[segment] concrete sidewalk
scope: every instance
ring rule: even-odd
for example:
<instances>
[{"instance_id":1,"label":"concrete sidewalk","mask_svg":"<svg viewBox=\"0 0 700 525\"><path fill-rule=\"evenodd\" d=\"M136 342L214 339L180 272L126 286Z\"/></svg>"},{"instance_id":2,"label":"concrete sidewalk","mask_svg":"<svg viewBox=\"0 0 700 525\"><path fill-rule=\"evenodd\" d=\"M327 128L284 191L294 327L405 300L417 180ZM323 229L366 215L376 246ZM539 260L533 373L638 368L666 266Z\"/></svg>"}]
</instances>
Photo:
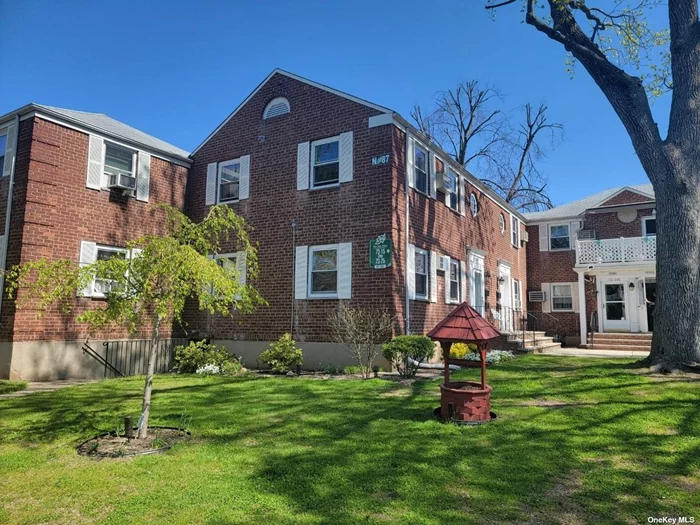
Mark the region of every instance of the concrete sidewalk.
<instances>
[{"instance_id":1,"label":"concrete sidewalk","mask_svg":"<svg viewBox=\"0 0 700 525\"><path fill-rule=\"evenodd\" d=\"M80 379L69 379L65 380L61 380L41 382L29 382L26 389L19 391L9 393L0 395L0 399L5 398L19 397L39 392L49 392L71 386L83 384L95 381L96 380Z\"/></svg>"},{"instance_id":2,"label":"concrete sidewalk","mask_svg":"<svg viewBox=\"0 0 700 525\"><path fill-rule=\"evenodd\" d=\"M553 351L549 351L540 355L562 356L583 357L612 358L643 358L649 355L649 351L633 351L617 350L595 349L564 348Z\"/></svg>"}]
</instances>

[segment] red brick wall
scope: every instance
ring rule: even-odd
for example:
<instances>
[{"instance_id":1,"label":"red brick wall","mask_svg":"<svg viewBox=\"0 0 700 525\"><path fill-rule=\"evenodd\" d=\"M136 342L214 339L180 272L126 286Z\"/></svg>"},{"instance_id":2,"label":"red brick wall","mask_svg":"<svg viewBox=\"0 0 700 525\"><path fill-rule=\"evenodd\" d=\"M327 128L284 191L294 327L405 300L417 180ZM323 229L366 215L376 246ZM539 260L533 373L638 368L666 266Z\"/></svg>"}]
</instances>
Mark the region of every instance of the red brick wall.
<instances>
[{"instance_id":1,"label":"red brick wall","mask_svg":"<svg viewBox=\"0 0 700 525\"><path fill-rule=\"evenodd\" d=\"M642 218L647 217L652 215L654 207L636 210L636 217L632 222L624 223L618 219L617 212L603 213L589 213L585 216L584 223L584 228L596 230L596 239L606 239L624 237L642 237Z\"/></svg>"},{"instance_id":2,"label":"red brick wall","mask_svg":"<svg viewBox=\"0 0 700 525\"><path fill-rule=\"evenodd\" d=\"M230 205L254 228L253 239L259 243L260 278L255 284L269 304L246 316L215 319L209 332L219 339L272 340L293 328L294 337L300 341L329 341L328 316L339 308L339 300L293 300L293 266L295 246L309 246L352 241L352 304L391 306L393 279L392 269L375 270L369 269L369 240L391 230L393 209L392 194L392 166L398 159L392 155L392 164L372 166L370 158L392 152L392 126L368 128L368 118L381 112L282 75L276 75L213 137L195 154L187 191L187 211L197 221L206 214L205 193L207 164L251 154L249 199ZM333 188L297 191L297 143L330 137L353 130L354 180ZM263 109L272 98L284 96L290 101L291 112L272 119L262 120ZM190 330L207 333L207 317L191 307L187 315ZM296 242L292 238L292 220L296 220ZM227 248L235 252L235 245Z\"/></svg>"},{"instance_id":3,"label":"red brick wall","mask_svg":"<svg viewBox=\"0 0 700 525\"><path fill-rule=\"evenodd\" d=\"M150 194L148 203L110 193L86 188L87 151L89 138L87 134L38 118L22 121L15 177L15 191L8 261L9 265L41 258L79 260L80 241L88 240L107 245L121 246L143 234L164 233L164 214L151 208L154 203L164 203L183 208L187 169L153 156L151 163ZM2 327L14 327L13 340L76 340L86 336L86 327L76 322L75 318L79 313L100 303L97 299L75 298L73 314L65 315L53 309L40 319L36 319L36 312L30 309L15 310L11 301L4 301ZM101 334L94 334L93 338L107 337L114 338L127 336L123 330L115 329ZM6 329L0 337L7 339L9 335ZM135 336L147 336L145 332Z\"/></svg>"},{"instance_id":4,"label":"red brick wall","mask_svg":"<svg viewBox=\"0 0 700 525\"><path fill-rule=\"evenodd\" d=\"M496 307L498 283L498 260L511 263L511 277L519 280L524 290L526 277L526 260L525 249L512 247L510 232L510 215L487 196L471 185L467 183L466 198L466 215L461 215L445 205L444 194L437 192L437 199L432 199L413 189L409 191L409 242L418 248L437 252L468 263L467 249L471 247L485 252L485 271L491 274L490 280L486 280L485 287L489 294L486 299L489 309ZM396 266L397 295L400 299L397 305L397 314L400 319L405 319L405 289L404 285L405 237L405 164L403 156L405 145L405 134L397 130L394 134L395 148L401 151L400 162L396 169L394 188L395 211L394 216L394 242L399 262ZM445 273L438 272L437 302L433 303L417 300L410 303L411 333L427 333L456 306L445 302ZM472 217L469 208L469 196L473 191L476 195L481 208L476 218ZM499 213L505 214L506 228L504 234L500 232ZM469 269L467 264L467 283L469 278Z\"/></svg>"},{"instance_id":5,"label":"red brick wall","mask_svg":"<svg viewBox=\"0 0 700 525\"><path fill-rule=\"evenodd\" d=\"M653 199L632 191L626 190L604 202L599 206L608 206L626 204L638 203L642 202L655 201Z\"/></svg>"}]
</instances>

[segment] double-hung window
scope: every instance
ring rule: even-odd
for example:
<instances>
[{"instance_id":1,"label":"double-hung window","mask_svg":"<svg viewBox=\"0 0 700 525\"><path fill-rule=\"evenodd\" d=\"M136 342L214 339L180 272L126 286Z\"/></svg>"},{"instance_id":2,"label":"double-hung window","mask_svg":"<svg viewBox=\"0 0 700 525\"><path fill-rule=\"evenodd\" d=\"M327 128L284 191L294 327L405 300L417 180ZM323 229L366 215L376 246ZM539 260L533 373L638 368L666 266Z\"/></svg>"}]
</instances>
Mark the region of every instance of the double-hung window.
<instances>
[{"instance_id":1,"label":"double-hung window","mask_svg":"<svg viewBox=\"0 0 700 525\"><path fill-rule=\"evenodd\" d=\"M422 193L428 193L429 165L429 157L427 151L416 144L414 151L415 181L415 188Z\"/></svg>"},{"instance_id":2,"label":"double-hung window","mask_svg":"<svg viewBox=\"0 0 700 525\"><path fill-rule=\"evenodd\" d=\"M428 252L417 248L415 250L415 297L418 299L427 299L428 295Z\"/></svg>"},{"instance_id":3,"label":"double-hung window","mask_svg":"<svg viewBox=\"0 0 700 525\"><path fill-rule=\"evenodd\" d=\"M310 248L309 281L309 296L323 297L334 296L338 293L338 251L337 247L318 246Z\"/></svg>"},{"instance_id":4,"label":"double-hung window","mask_svg":"<svg viewBox=\"0 0 700 525\"><path fill-rule=\"evenodd\" d=\"M512 282L513 298L513 306L514 310L518 311L522 310L521 284L519 280L513 278Z\"/></svg>"},{"instance_id":5,"label":"double-hung window","mask_svg":"<svg viewBox=\"0 0 700 525\"><path fill-rule=\"evenodd\" d=\"M99 246L96 247L95 262L107 261L113 258L125 259L127 255L127 251L122 248ZM111 279L101 278L95 278L93 285L93 297L105 297L107 294L115 289L116 281Z\"/></svg>"},{"instance_id":6,"label":"double-hung window","mask_svg":"<svg viewBox=\"0 0 700 525\"><path fill-rule=\"evenodd\" d=\"M7 143L7 133L3 131L3 134L0 134L0 174L2 173L3 169L6 151Z\"/></svg>"},{"instance_id":7,"label":"double-hung window","mask_svg":"<svg viewBox=\"0 0 700 525\"><path fill-rule=\"evenodd\" d=\"M517 217L511 214L511 241L513 246L517 248L519 247L519 240L520 232L519 221Z\"/></svg>"},{"instance_id":8,"label":"double-hung window","mask_svg":"<svg viewBox=\"0 0 700 525\"><path fill-rule=\"evenodd\" d=\"M219 167L218 202L230 202L239 200L240 176L241 166L240 159L220 163Z\"/></svg>"},{"instance_id":9,"label":"double-hung window","mask_svg":"<svg viewBox=\"0 0 700 525\"><path fill-rule=\"evenodd\" d=\"M450 302L459 302L460 276L459 261L450 259L449 274L449 296Z\"/></svg>"},{"instance_id":10,"label":"double-hung window","mask_svg":"<svg viewBox=\"0 0 700 525\"><path fill-rule=\"evenodd\" d=\"M447 202L448 206L452 209L456 211L458 210L459 202L459 177L451 168L448 172Z\"/></svg>"},{"instance_id":11,"label":"double-hung window","mask_svg":"<svg viewBox=\"0 0 700 525\"><path fill-rule=\"evenodd\" d=\"M339 184L339 137L325 139L311 142L312 168L312 188L324 187Z\"/></svg>"},{"instance_id":12,"label":"double-hung window","mask_svg":"<svg viewBox=\"0 0 700 525\"><path fill-rule=\"evenodd\" d=\"M645 217L642 221L643 229L643 233L642 231L644 237L655 237L657 233L656 226L656 217Z\"/></svg>"},{"instance_id":13,"label":"double-hung window","mask_svg":"<svg viewBox=\"0 0 700 525\"><path fill-rule=\"evenodd\" d=\"M551 291L552 289L552 311L569 311L573 310L572 284L552 284Z\"/></svg>"},{"instance_id":14,"label":"double-hung window","mask_svg":"<svg viewBox=\"0 0 700 525\"><path fill-rule=\"evenodd\" d=\"M569 224L563 224L561 225L550 225L550 251L563 250L570 250L570 243Z\"/></svg>"},{"instance_id":15,"label":"double-hung window","mask_svg":"<svg viewBox=\"0 0 700 525\"><path fill-rule=\"evenodd\" d=\"M109 186L116 186L123 188L136 189L136 164L137 152L117 145L109 142L105 142L104 157L104 172L107 177L107 182Z\"/></svg>"}]
</instances>

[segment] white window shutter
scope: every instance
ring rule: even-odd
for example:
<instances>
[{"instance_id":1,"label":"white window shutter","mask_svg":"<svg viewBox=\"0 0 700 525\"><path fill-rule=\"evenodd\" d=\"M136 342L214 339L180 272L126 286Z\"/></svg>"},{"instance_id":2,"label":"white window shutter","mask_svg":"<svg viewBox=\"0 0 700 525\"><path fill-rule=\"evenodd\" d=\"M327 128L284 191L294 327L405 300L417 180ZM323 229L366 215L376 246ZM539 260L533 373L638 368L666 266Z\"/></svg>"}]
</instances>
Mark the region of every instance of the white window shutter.
<instances>
[{"instance_id":1,"label":"white window shutter","mask_svg":"<svg viewBox=\"0 0 700 525\"><path fill-rule=\"evenodd\" d=\"M246 251L236 252L236 269L238 276L239 283L244 286L247 282L247 255Z\"/></svg>"},{"instance_id":2,"label":"white window shutter","mask_svg":"<svg viewBox=\"0 0 700 525\"><path fill-rule=\"evenodd\" d=\"M447 264L447 269L444 273L445 278L444 281L444 285L445 291L444 289L445 302L446 304L450 302L450 275L451 263L450 265L451 260L447 255L445 257Z\"/></svg>"},{"instance_id":3,"label":"white window shutter","mask_svg":"<svg viewBox=\"0 0 700 525\"><path fill-rule=\"evenodd\" d=\"M239 200L249 199L250 175L250 155L246 155L240 158L240 168L239 191Z\"/></svg>"},{"instance_id":4,"label":"white window shutter","mask_svg":"<svg viewBox=\"0 0 700 525\"><path fill-rule=\"evenodd\" d=\"M466 301L467 293L467 266L465 261L460 261L460 295L459 299L462 303Z\"/></svg>"},{"instance_id":5,"label":"white window shutter","mask_svg":"<svg viewBox=\"0 0 700 525\"><path fill-rule=\"evenodd\" d=\"M307 284L308 262L308 246L296 246L295 267L295 299L306 299L307 295Z\"/></svg>"},{"instance_id":6,"label":"white window shutter","mask_svg":"<svg viewBox=\"0 0 700 525\"><path fill-rule=\"evenodd\" d=\"M437 253L431 250L430 255L430 302L437 303Z\"/></svg>"},{"instance_id":7,"label":"white window shutter","mask_svg":"<svg viewBox=\"0 0 700 525\"><path fill-rule=\"evenodd\" d=\"M7 134L5 152L4 163L2 167L2 177L10 176L11 174L15 157L17 141L16 125L10 125L7 130Z\"/></svg>"},{"instance_id":8,"label":"white window shutter","mask_svg":"<svg viewBox=\"0 0 700 525\"><path fill-rule=\"evenodd\" d=\"M103 169L104 155L104 142L102 138L91 134L89 137L88 157L87 170L87 179L86 186L91 189L101 190L102 186L104 167Z\"/></svg>"},{"instance_id":9,"label":"white window shutter","mask_svg":"<svg viewBox=\"0 0 700 525\"><path fill-rule=\"evenodd\" d=\"M414 157L414 140L410 135L407 142L406 163L406 168L408 171L408 175L409 187L415 187L415 180Z\"/></svg>"},{"instance_id":10,"label":"white window shutter","mask_svg":"<svg viewBox=\"0 0 700 525\"><path fill-rule=\"evenodd\" d=\"M408 288L407 292L409 299L414 300L415 298L415 246L411 244L408 245L407 262Z\"/></svg>"},{"instance_id":11,"label":"white window shutter","mask_svg":"<svg viewBox=\"0 0 700 525\"><path fill-rule=\"evenodd\" d=\"M578 231L581 229L581 221L574 221L570 223L570 249L575 251L576 245Z\"/></svg>"},{"instance_id":12,"label":"white window shutter","mask_svg":"<svg viewBox=\"0 0 700 525\"><path fill-rule=\"evenodd\" d=\"M351 299L352 277L352 243L340 243L338 246L338 299Z\"/></svg>"},{"instance_id":13,"label":"white window shutter","mask_svg":"<svg viewBox=\"0 0 700 525\"><path fill-rule=\"evenodd\" d=\"M547 224L539 224L539 251L549 251L549 233Z\"/></svg>"},{"instance_id":14,"label":"white window shutter","mask_svg":"<svg viewBox=\"0 0 700 525\"><path fill-rule=\"evenodd\" d=\"M579 303L579 297L578 282L572 282L574 283L569 283L571 287L572 293L572 303L573 309L576 313L580 312Z\"/></svg>"},{"instance_id":15,"label":"white window shutter","mask_svg":"<svg viewBox=\"0 0 700 525\"><path fill-rule=\"evenodd\" d=\"M298 144L297 157L297 190L309 190L310 161L310 142L305 142Z\"/></svg>"},{"instance_id":16,"label":"white window shutter","mask_svg":"<svg viewBox=\"0 0 700 525\"><path fill-rule=\"evenodd\" d=\"M437 194L436 187L436 158L434 153L431 150L429 153L430 162L429 160L429 185L430 183L429 189L431 198L435 199Z\"/></svg>"},{"instance_id":17,"label":"white window shutter","mask_svg":"<svg viewBox=\"0 0 700 525\"><path fill-rule=\"evenodd\" d=\"M4 270L4 266L6 258L4 255L5 254L9 251L5 248L4 243L5 237L4 235L0 235L0 270Z\"/></svg>"},{"instance_id":18,"label":"white window shutter","mask_svg":"<svg viewBox=\"0 0 700 525\"><path fill-rule=\"evenodd\" d=\"M205 205L213 205L216 203L217 183L217 163L209 163L207 166L206 184L205 201Z\"/></svg>"},{"instance_id":19,"label":"white window shutter","mask_svg":"<svg viewBox=\"0 0 700 525\"><path fill-rule=\"evenodd\" d=\"M459 211L461 215L466 216L466 196L467 186L465 181L460 177L458 182L459 200Z\"/></svg>"},{"instance_id":20,"label":"white window shutter","mask_svg":"<svg viewBox=\"0 0 700 525\"><path fill-rule=\"evenodd\" d=\"M545 294L545 301L541 303L542 312L548 313L551 312L551 288L550 283L541 283L541 289Z\"/></svg>"},{"instance_id":21,"label":"white window shutter","mask_svg":"<svg viewBox=\"0 0 700 525\"><path fill-rule=\"evenodd\" d=\"M82 240L80 248L80 267L82 267L95 263L97 251L96 247L96 243ZM82 290L78 292L78 295L84 297L91 297L93 292L93 283L91 282Z\"/></svg>"},{"instance_id":22,"label":"white window shutter","mask_svg":"<svg viewBox=\"0 0 700 525\"><path fill-rule=\"evenodd\" d=\"M340 134L339 145L339 183L345 183L353 181L353 131Z\"/></svg>"},{"instance_id":23,"label":"white window shutter","mask_svg":"<svg viewBox=\"0 0 700 525\"><path fill-rule=\"evenodd\" d=\"M149 198L151 162L151 155L143 152L138 152L138 170L136 184L136 198L141 201L148 202Z\"/></svg>"}]
</instances>

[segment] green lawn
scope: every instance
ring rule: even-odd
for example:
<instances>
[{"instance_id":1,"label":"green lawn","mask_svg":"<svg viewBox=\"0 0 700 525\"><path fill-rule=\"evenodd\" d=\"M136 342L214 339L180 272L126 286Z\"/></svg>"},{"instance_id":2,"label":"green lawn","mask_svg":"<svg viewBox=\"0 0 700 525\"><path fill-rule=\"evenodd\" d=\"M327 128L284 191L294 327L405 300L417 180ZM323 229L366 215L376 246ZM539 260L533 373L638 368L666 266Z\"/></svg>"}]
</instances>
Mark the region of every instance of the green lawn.
<instances>
[{"instance_id":1,"label":"green lawn","mask_svg":"<svg viewBox=\"0 0 700 525\"><path fill-rule=\"evenodd\" d=\"M114 428L120 415L138 413L143 378L111 380L13 399L0 399L0 523L110 523L304 524L407 523L443 524L488 523L647 523L648 516L700 516L700 381L679 377L646 376L630 366L631 361L527 356L488 370L498 421L478 427L460 427L433 422L430 411L439 404L437 380L402 384L385 380L316 380L300 378L211 378L160 376L155 382L154 424L178 425L183 415L190 416L193 439L160 456L97 461L76 455L74 448L81 440ZM460 375L476 378L479 371L473 370Z\"/></svg>"},{"instance_id":2,"label":"green lawn","mask_svg":"<svg viewBox=\"0 0 700 525\"><path fill-rule=\"evenodd\" d=\"M22 390L26 389L27 383L24 381L20 381L0 380L0 395Z\"/></svg>"}]
</instances>

